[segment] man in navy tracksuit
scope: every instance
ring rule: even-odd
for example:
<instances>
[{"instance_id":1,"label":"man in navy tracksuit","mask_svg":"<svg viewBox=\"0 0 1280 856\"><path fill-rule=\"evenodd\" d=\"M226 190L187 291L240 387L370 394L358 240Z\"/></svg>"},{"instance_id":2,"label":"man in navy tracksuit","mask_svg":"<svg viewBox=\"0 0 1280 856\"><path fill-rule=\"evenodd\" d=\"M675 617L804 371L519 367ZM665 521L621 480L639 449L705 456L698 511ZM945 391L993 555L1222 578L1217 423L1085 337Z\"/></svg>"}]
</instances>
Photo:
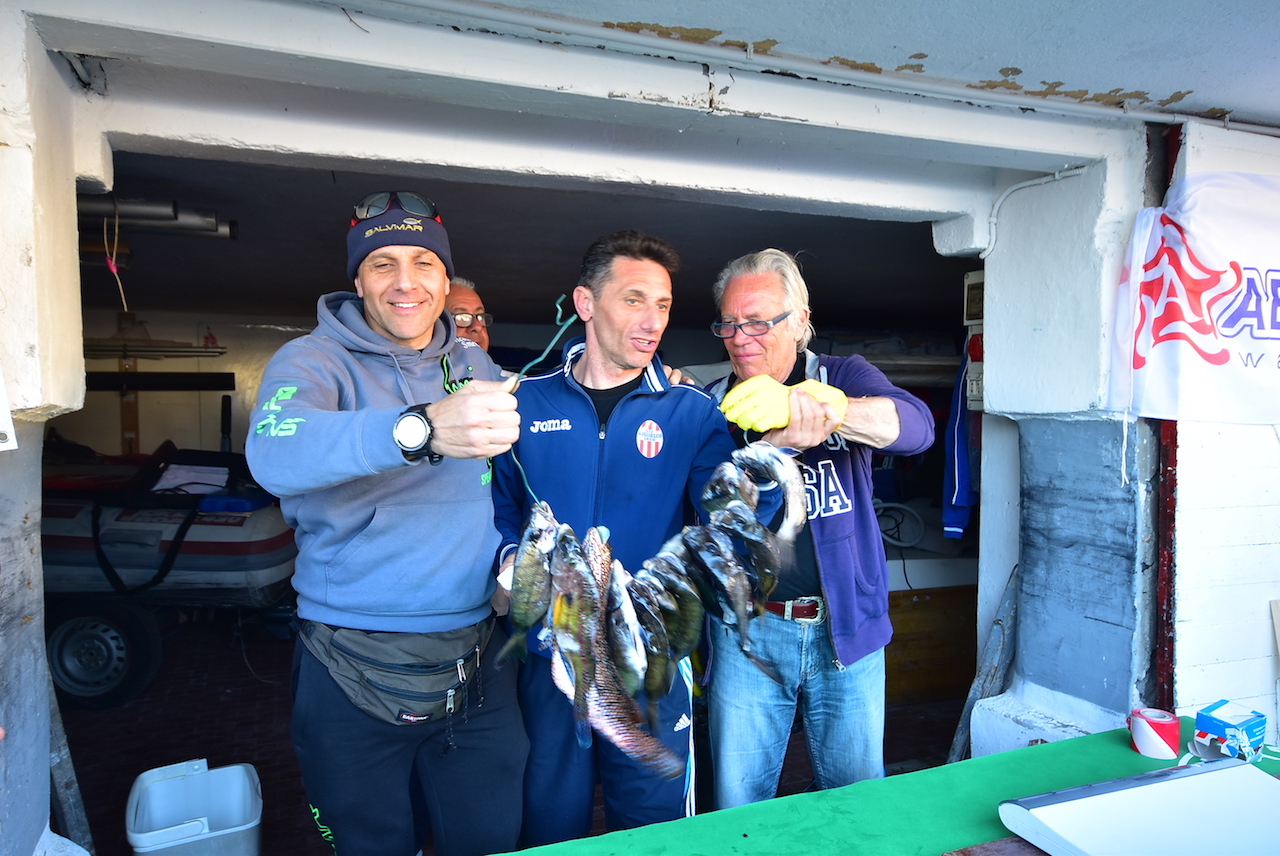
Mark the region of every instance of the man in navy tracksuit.
<instances>
[{"instance_id":1,"label":"man in navy tracksuit","mask_svg":"<svg viewBox=\"0 0 1280 856\"><path fill-rule=\"evenodd\" d=\"M548 501L558 521L571 526L580 539L591 526L608 526L614 557L633 573L682 525L686 498L696 501L715 467L734 451L725 421L709 394L689 385L670 385L656 353L672 303L670 275L678 268L678 256L664 241L636 232L618 232L598 239L587 251L574 297L576 311L586 323L586 336L567 345L563 365L550 373L524 380L517 391L522 433L511 452L495 460L493 492L497 525L503 540L503 569L509 567L532 501L512 455L517 458L537 499ZM686 763L686 776L668 780L655 776L597 734L587 750L577 743L572 702L552 683L550 651L535 643L537 627L530 634L531 655L521 669L517 689L532 747L525 778L523 844L534 846L580 837L592 829L594 785L602 783L608 827L619 830L693 814L693 775L690 668L686 659L669 694L660 700L659 738Z\"/></svg>"}]
</instances>

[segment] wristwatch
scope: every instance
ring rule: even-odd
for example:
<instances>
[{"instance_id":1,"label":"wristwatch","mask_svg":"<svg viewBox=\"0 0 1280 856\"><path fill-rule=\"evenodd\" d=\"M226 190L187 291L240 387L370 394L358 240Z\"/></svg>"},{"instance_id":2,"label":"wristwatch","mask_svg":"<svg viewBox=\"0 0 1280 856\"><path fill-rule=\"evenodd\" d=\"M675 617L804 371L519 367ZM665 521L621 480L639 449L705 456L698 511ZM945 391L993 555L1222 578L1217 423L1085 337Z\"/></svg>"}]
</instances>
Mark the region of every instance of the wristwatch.
<instances>
[{"instance_id":1,"label":"wristwatch","mask_svg":"<svg viewBox=\"0 0 1280 856\"><path fill-rule=\"evenodd\" d=\"M396 419L393 429L393 437L406 460L411 461L427 458L431 465L439 465L445 456L432 452L431 445L433 427L427 412L427 404L418 404L407 409Z\"/></svg>"}]
</instances>

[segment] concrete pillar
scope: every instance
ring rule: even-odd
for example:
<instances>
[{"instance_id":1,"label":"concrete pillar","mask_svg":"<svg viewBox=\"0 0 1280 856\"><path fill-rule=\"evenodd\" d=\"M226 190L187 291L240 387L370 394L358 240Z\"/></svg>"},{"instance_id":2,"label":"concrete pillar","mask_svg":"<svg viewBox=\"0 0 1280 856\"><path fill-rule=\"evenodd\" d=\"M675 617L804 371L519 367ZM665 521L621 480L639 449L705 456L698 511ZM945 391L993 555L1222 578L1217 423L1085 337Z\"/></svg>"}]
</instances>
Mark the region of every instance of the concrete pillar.
<instances>
[{"instance_id":1,"label":"concrete pillar","mask_svg":"<svg viewBox=\"0 0 1280 856\"><path fill-rule=\"evenodd\" d=\"M84 388L75 215L75 190L70 101L73 92L22 12L0 9L0 213L0 367L5 401L15 421L18 448L0 451L0 725L7 733L0 745L0 854L21 856L45 851L49 845L50 769L49 705L43 633L43 584L40 545L42 436L44 420L82 405Z\"/></svg>"}]
</instances>

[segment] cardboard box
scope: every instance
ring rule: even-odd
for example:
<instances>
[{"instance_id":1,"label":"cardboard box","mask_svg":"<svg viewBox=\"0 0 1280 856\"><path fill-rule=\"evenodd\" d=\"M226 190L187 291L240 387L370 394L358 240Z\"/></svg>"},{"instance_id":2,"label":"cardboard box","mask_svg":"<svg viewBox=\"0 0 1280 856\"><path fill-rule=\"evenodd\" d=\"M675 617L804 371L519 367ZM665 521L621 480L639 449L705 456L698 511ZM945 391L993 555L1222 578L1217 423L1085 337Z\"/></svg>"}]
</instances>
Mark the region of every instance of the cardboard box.
<instances>
[{"instance_id":1,"label":"cardboard box","mask_svg":"<svg viewBox=\"0 0 1280 856\"><path fill-rule=\"evenodd\" d=\"M1266 715L1240 704L1223 699L1207 706L1197 713L1195 727L1195 748L1205 751L1196 753L1204 757L1222 756L1239 758L1246 761L1256 760L1261 755L1266 729Z\"/></svg>"}]
</instances>

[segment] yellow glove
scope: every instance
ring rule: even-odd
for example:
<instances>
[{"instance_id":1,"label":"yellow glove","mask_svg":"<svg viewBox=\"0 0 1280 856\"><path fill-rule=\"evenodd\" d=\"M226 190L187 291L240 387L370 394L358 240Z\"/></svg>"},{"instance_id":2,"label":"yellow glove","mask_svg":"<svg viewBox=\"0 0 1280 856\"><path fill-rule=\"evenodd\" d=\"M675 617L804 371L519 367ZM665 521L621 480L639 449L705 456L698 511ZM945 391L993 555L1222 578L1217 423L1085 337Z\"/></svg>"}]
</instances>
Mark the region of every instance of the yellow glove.
<instances>
[{"instance_id":1,"label":"yellow glove","mask_svg":"<svg viewBox=\"0 0 1280 856\"><path fill-rule=\"evenodd\" d=\"M767 375L757 375L734 386L725 397L720 407L727 420L736 423L744 429L760 433L787 426L790 420L789 388Z\"/></svg>"},{"instance_id":2,"label":"yellow glove","mask_svg":"<svg viewBox=\"0 0 1280 856\"><path fill-rule=\"evenodd\" d=\"M820 402L830 405L836 409L838 419L843 419L848 403L848 397L840 389L813 379L808 379L790 388L806 392Z\"/></svg>"}]
</instances>

